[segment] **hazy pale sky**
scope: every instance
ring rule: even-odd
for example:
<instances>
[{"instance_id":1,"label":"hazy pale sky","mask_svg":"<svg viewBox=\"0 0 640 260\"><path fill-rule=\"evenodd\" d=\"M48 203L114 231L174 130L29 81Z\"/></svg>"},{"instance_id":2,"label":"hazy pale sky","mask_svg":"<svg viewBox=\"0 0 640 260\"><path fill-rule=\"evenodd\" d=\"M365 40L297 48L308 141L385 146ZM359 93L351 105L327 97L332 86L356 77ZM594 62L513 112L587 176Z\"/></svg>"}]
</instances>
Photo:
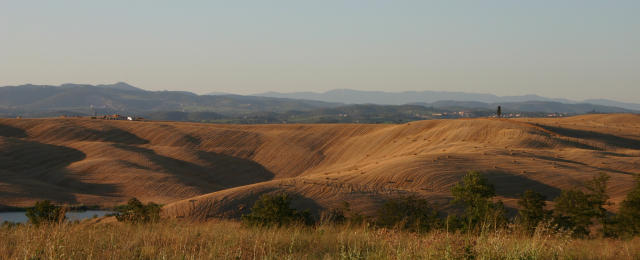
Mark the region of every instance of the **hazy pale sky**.
<instances>
[{"instance_id":1,"label":"hazy pale sky","mask_svg":"<svg viewBox=\"0 0 640 260\"><path fill-rule=\"evenodd\" d=\"M212 1L60 0L54 1L0 0L0 85L82 83L98 84L123 81L148 90L184 90L202 93L217 91L245 94L272 91L322 91L339 88L392 91L423 90L478 92L506 95L534 94L575 99L604 98L636 102L640 101L640 1L632 0L469 1L409 1L345 0L300 1Z\"/></svg>"}]
</instances>

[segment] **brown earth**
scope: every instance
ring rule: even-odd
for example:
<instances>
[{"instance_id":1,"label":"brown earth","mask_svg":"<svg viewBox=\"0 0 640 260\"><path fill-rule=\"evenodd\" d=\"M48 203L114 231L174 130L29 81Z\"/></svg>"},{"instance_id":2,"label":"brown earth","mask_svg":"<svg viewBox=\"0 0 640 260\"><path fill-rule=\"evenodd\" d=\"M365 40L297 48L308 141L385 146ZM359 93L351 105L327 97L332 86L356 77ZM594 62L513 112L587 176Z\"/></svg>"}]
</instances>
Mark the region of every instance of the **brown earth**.
<instances>
[{"instance_id":1,"label":"brown earth","mask_svg":"<svg viewBox=\"0 0 640 260\"><path fill-rule=\"evenodd\" d=\"M318 210L340 206L343 201L349 202L354 211L371 214L375 206L389 197L413 194L426 197L440 208L447 210L451 186L470 170L482 171L495 186L500 199L509 207L515 207L518 195L527 189L534 189L546 195L550 201L564 189L580 186L601 171L611 176L609 192L613 203L619 203L634 184L633 174L640 174L640 115L617 114L613 115L590 115L559 119L487 119L419 121L401 125L324 124L300 125L218 125L194 123L109 121L84 119L0 119L0 206L29 206L38 200L49 199L59 203L111 206L122 203L132 197L165 204L165 215L173 217L193 217L201 219L220 215L234 217L246 211L261 193L285 191L299 195L294 205Z\"/></svg>"}]
</instances>

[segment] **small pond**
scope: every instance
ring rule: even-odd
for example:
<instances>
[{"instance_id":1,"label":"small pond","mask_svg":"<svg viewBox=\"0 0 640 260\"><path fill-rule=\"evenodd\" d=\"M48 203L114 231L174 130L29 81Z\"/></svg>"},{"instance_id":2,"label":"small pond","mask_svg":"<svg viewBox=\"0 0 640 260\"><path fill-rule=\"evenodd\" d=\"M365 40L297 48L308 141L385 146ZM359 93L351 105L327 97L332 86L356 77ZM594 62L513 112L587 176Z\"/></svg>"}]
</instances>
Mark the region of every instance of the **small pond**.
<instances>
[{"instance_id":1,"label":"small pond","mask_svg":"<svg viewBox=\"0 0 640 260\"><path fill-rule=\"evenodd\" d=\"M89 210L85 211L70 211L66 213L66 219L69 221L81 220L93 218L94 216L101 217L105 216L105 215L113 213L112 211L96 210ZM20 212L0 212L0 223L6 221L18 223L25 223L29 220L26 216L24 211Z\"/></svg>"}]
</instances>

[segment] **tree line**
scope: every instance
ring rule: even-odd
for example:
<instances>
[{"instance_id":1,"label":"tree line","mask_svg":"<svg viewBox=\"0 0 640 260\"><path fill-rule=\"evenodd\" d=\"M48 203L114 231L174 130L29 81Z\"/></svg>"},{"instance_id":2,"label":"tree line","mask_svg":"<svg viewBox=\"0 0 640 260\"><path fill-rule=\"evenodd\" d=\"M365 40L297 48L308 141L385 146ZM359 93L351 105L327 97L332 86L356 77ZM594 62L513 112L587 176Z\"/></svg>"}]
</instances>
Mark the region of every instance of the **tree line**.
<instances>
[{"instance_id":1,"label":"tree line","mask_svg":"<svg viewBox=\"0 0 640 260\"><path fill-rule=\"evenodd\" d=\"M481 233L500 229L513 228L530 234L545 230L569 232L575 237L583 238L598 235L606 237L630 237L640 235L640 178L636 180L636 185L621 204L617 214L607 211L604 206L611 205L606 190L610 177L602 172L584 184L585 190L573 189L562 190L561 194L555 198L553 209L548 209L545 196L533 190L526 190L518 200L519 209L515 217L509 217L502 201L495 201L496 192L494 187L480 172L470 171L451 190L453 197L452 204L454 213L446 214L437 210L425 199L414 196L397 197L386 201L378 210L376 216L365 216L352 212L346 202L340 207L324 212L318 221L337 223L359 223L366 222L375 226L389 228L398 228L415 232L428 232L434 230L443 230L450 232ZM300 211L290 207L294 197L288 193L263 194L254 205L250 213L241 217L244 223L251 226L278 226L294 224L313 225L315 222L308 211Z\"/></svg>"},{"instance_id":2,"label":"tree line","mask_svg":"<svg viewBox=\"0 0 640 260\"><path fill-rule=\"evenodd\" d=\"M435 230L443 230L447 232L482 233L501 229L514 228L530 234L539 231L557 231L570 232L572 236L581 238L599 235L606 237L631 237L640 235L640 177L636 177L636 184L621 203L617 214L607 211L604 206L612 205L607 194L608 175L601 173L584 183L584 190L575 188L564 190L554 200L553 209L548 209L545 196L533 190L526 190L518 200L519 211L515 217L509 217L502 201L495 200L496 192L494 187L483 174L476 171L470 171L450 189L453 196L451 204L454 208L450 214L438 211L425 199L414 196L395 197L384 202L378 210L375 216L366 216L352 211L346 201L339 207L323 212L319 218L314 218L308 210L299 210L292 208L291 204L296 196L286 193L264 194L255 202L250 213L241 216L242 222L249 226L313 225L318 223L357 224L365 223L374 226L388 228L397 228L414 232L427 232ZM125 205L114 208L114 215L120 222L139 223L157 222L160 218L161 206L152 202L145 204L134 198ZM25 213L31 224L38 225L45 223L62 223L65 217L65 208L53 205L50 201L39 201Z\"/></svg>"}]
</instances>

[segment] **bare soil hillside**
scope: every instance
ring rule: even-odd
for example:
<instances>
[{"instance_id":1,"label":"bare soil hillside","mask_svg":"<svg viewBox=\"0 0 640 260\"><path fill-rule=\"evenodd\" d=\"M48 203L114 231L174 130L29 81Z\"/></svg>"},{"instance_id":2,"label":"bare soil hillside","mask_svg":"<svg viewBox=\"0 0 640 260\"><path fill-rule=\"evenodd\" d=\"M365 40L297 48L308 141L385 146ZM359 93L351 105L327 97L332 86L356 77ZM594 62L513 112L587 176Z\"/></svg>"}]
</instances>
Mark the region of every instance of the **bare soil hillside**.
<instances>
[{"instance_id":1,"label":"bare soil hillside","mask_svg":"<svg viewBox=\"0 0 640 260\"><path fill-rule=\"evenodd\" d=\"M165 204L166 216L204 219L215 216L237 216L247 211L258 196L264 193L282 191L298 194L296 205L317 210L339 206L344 201L349 202L355 212L371 213L375 206L389 197L413 194L426 197L443 209L447 208L451 186L470 170L477 170L486 174L507 206L515 207L518 195L526 189L533 189L543 193L551 200L564 188L577 187L601 171L611 176L610 193L613 202L621 201L633 184L633 174L640 174L640 116L624 114L610 115L591 115L559 119L487 119L423 121L400 125L319 125L219 125L191 123L110 121L83 119L0 119L0 206L28 206L39 200L48 199L61 203L110 206L124 202L131 197Z\"/></svg>"}]
</instances>

